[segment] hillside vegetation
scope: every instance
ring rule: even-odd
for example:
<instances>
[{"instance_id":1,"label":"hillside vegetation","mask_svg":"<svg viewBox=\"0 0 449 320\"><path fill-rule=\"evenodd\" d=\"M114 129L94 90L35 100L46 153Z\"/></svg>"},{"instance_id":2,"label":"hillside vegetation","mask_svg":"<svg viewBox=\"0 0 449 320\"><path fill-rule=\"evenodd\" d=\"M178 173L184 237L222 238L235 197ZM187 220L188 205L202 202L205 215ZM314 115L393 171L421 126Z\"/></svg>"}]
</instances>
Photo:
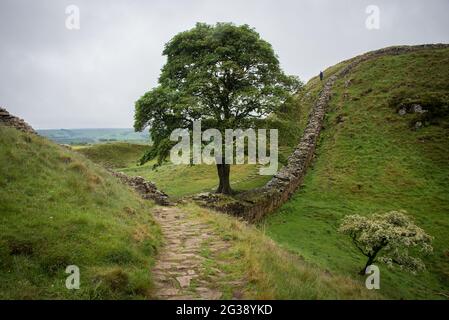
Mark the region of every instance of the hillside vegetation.
<instances>
[{"instance_id":1,"label":"hillside vegetation","mask_svg":"<svg viewBox=\"0 0 449 320\"><path fill-rule=\"evenodd\" d=\"M328 270L357 278L357 272L364 263L364 258L351 243L350 239L338 233L337 229L343 217L350 214L368 214L393 210L404 209L415 218L416 223L433 236L434 254L424 259L428 270L414 276L399 269L390 269L381 264L381 294L390 298L443 298L448 296L449 288L449 133L449 49L428 49L411 53L379 57L360 64L345 77L336 82L320 140L315 163L309 170L303 185L290 201L269 217L262 226L271 237L290 250ZM314 96L321 84L315 77L306 85L305 96ZM311 105L298 100L299 112L306 115ZM348 62L343 62L325 71L327 77ZM419 104L427 113L413 112L415 104Z\"/></svg>"},{"instance_id":2,"label":"hillside vegetation","mask_svg":"<svg viewBox=\"0 0 449 320\"><path fill-rule=\"evenodd\" d=\"M0 279L0 299L121 299L152 298L152 281L150 271L161 240L160 232L151 216L152 206L150 202L141 200L131 191L121 185L104 170L77 154L37 136L22 133L14 129L0 126L0 159L2 179L0 193L0 270L3 275ZM344 276L332 275L283 250L253 226L249 226L231 217L210 211L190 203L178 207L190 215L193 220L212 226L223 240L230 244L231 249L223 253L219 262L210 258L207 246L202 249L204 268L211 273L220 265L228 275L245 281L243 296L248 298L309 299L331 298L342 299L381 298L378 294L366 291L361 284ZM65 286L65 268L69 265L78 265L81 272L81 290L67 290ZM233 291L233 287L219 288L225 293Z\"/></svg>"},{"instance_id":3,"label":"hillside vegetation","mask_svg":"<svg viewBox=\"0 0 449 320\"><path fill-rule=\"evenodd\" d=\"M191 203L179 207L189 213L192 218L211 225L225 241L231 244L231 249L223 253L219 261L211 259L206 245L203 251L204 266L212 275L218 266L225 267L225 271L231 276L244 279L246 283L242 297L248 299L302 299L306 300L315 299L383 299L381 294L366 289L364 284L349 277L331 273L327 270L305 261L303 257L287 252L253 225L249 225L232 217L203 208ZM227 286L220 288L223 292L231 292L235 288Z\"/></svg>"},{"instance_id":4,"label":"hillside vegetation","mask_svg":"<svg viewBox=\"0 0 449 320\"><path fill-rule=\"evenodd\" d=\"M151 296L151 277L150 270L160 243L160 230L151 217L152 202L141 200L136 194L113 178L103 169L78 154L38 136L26 134L0 125L0 299L100 299L147 298ZM65 286L67 265L79 266L81 283L79 290L68 290Z\"/></svg>"},{"instance_id":5,"label":"hillside vegetation","mask_svg":"<svg viewBox=\"0 0 449 320\"><path fill-rule=\"evenodd\" d=\"M96 144L84 147L74 147L76 151L81 153L96 163L111 169L125 173L131 176L141 176L153 182L173 199L178 199L182 197L204 192L210 192L215 191L218 183L217 170L215 165L199 164L201 165L174 165L168 160L164 162L159 166L154 167L156 161L154 160L149 162L144 165L137 165L139 160L149 146L129 143L115 142L116 143ZM259 175L259 165L245 164L243 165L234 165L231 169L231 186L237 192L249 190L262 186L272 177ZM289 154L291 148L281 147L279 157L280 161L285 161L285 157Z\"/></svg>"},{"instance_id":6,"label":"hillside vegetation","mask_svg":"<svg viewBox=\"0 0 449 320\"><path fill-rule=\"evenodd\" d=\"M176 209L186 213L196 223L210 225L229 249L220 253L220 259L213 258L206 243L200 248L205 280L219 270L239 282L235 286L243 286L241 298L282 299L440 299L449 297L449 109L449 49L426 49L399 55L385 55L362 62L335 83L313 165L308 171L303 185L288 202L257 226L252 226L232 217L200 207L188 201L179 202ZM154 161L139 167L136 163L148 146L118 142L83 147L74 151L57 145L41 137L0 126L0 285L0 298L39 299L104 299L155 298L151 270L162 241L161 233L152 216L153 203L142 200L132 191L118 182L103 167L145 177L154 182L174 199L204 191L213 191L218 181L215 166L201 165L193 166L165 163L154 169ZM423 259L428 269L416 275L380 264L380 290L366 290L364 277L357 274L366 261L348 237L336 231L344 217L351 214L367 215L405 209L416 223L433 237L434 253ZM281 164L295 146L323 82L315 77L271 119L280 127ZM270 177L258 175L256 165L236 165L231 168L231 185L236 192L263 186ZM78 265L81 271L81 290L67 290L65 286L67 265ZM225 298L234 296L232 282L214 283ZM351 61L344 61L324 71L327 78Z\"/></svg>"},{"instance_id":7,"label":"hillside vegetation","mask_svg":"<svg viewBox=\"0 0 449 320\"><path fill-rule=\"evenodd\" d=\"M121 168L133 166L137 164L139 159L148 147L145 145L122 142L113 142L115 143L95 144L90 146L75 148L78 152L83 154L91 160L107 168Z\"/></svg>"}]
</instances>

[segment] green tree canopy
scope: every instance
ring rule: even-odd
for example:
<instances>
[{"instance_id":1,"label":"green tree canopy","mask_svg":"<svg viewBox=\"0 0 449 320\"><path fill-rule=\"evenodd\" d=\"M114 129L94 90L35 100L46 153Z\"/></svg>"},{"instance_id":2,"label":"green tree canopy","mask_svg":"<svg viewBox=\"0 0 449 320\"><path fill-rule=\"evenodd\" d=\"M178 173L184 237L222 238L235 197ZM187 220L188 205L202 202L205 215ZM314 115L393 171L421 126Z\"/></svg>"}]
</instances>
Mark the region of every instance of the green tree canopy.
<instances>
[{"instance_id":1,"label":"green tree canopy","mask_svg":"<svg viewBox=\"0 0 449 320\"><path fill-rule=\"evenodd\" d=\"M157 156L160 161L167 156L172 145L169 141L169 136L174 128L190 128L193 120L202 120L202 129L215 128L223 132L227 129L255 127L259 121L278 109L300 86L300 82L294 77L285 75L281 69L278 59L269 43L260 38L258 33L247 25L237 26L230 23L219 23L212 25L199 23L192 29L178 34L166 44L163 53L167 58L159 79L159 85L143 95L135 104L135 130L140 131L149 126L154 145L150 153L143 158L143 162ZM230 193L229 174L229 164L216 164L220 180L219 192Z\"/></svg>"}]
</instances>

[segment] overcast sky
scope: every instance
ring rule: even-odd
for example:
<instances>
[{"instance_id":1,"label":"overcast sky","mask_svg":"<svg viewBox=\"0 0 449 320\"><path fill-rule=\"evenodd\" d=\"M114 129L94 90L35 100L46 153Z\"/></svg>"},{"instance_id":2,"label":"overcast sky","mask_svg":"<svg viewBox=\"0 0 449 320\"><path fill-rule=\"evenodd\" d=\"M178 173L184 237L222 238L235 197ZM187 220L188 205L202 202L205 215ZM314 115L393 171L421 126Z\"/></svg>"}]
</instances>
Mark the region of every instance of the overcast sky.
<instances>
[{"instance_id":1,"label":"overcast sky","mask_svg":"<svg viewBox=\"0 0 449 320\"><path fill-rule=\"evenodd\" d=\"M449 42L449 0L412 1L348 0L311 1L289 0L212 0L116 1L90 0L86 1L42 0L0 0L0 106L5 106L10 112L23 118L36 128L57 128L132 127L134 103L140 96L157 84L159 72L166 59L161 55L164 45L177 33L193 27L196 22L233 22L237 24L248 24L256 29L264 39L272 44L286 73L296 75L305 81L327 67L358 54L390 45ZM80 30L66 29L66 6L74 4L80 9ZM365 23L369 15L365 11L368 5L377 5L380 11L379 29L368 30Z\"/></svg>"}]
</instances>

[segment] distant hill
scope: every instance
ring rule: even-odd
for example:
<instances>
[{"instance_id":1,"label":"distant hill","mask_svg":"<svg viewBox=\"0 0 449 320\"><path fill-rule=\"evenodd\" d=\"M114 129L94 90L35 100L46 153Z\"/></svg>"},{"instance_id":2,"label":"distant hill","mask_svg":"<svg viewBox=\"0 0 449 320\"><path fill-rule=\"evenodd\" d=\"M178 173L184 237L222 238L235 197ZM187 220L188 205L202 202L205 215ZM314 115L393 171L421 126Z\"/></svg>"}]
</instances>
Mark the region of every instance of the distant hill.
<instances>
[{"instance_id":1,"label":"distant hill","mask_svg":"<svg viewBox=\"0 0 449 320\"><path fill-rule=\"evenodd\" d=\"M134 132L134 129L130 128L94 128L92 129L54 129L36 130L39 134L50 139L55 142L61 144L88 144L112 141L144 142L149 142L149 136L148 132Z\"/></svg>"}]
</instances>

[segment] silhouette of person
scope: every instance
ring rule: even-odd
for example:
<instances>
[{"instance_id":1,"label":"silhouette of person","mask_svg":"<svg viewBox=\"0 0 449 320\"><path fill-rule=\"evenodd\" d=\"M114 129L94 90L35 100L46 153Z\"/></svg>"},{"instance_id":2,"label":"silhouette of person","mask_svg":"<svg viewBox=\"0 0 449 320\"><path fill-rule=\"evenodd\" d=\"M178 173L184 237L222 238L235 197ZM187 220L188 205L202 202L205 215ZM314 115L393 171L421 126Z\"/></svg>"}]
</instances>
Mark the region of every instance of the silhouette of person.
<instances>
[{"instance_id":1,"label":"silhouette of person","mask_svg":"<svg viewBox=\"0 0 449 320\"><path fill-rule=\"evenodd\" d=\"M323 80L324 76L324 75L322 71L321 70L319 75L321 82Z\"/></svg>"}]
</instances>

